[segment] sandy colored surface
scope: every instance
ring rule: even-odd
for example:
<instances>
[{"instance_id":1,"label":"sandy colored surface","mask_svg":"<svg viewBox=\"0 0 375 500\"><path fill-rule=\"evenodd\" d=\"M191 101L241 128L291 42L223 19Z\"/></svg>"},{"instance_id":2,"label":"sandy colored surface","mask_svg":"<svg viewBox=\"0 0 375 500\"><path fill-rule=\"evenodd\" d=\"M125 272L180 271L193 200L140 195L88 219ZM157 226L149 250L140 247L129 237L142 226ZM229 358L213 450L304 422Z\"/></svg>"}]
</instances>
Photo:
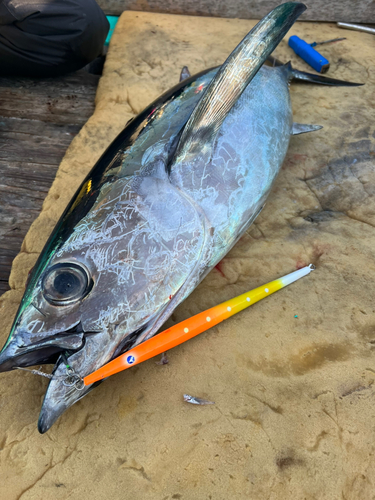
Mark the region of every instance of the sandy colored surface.
<instances>
[{"instance_id":1,"label":"sandy colored surface","mask_svg":"<svg viewBox=\"0 0 375 500\"><path fill-rule=\"evenodd\" d=\"M20 371L0 375L0 498L6 500L55 499L59 500L192 499L327 499L364 500L374 498L375 480L374 444L375 440L375 321L374 310L375 274L375 128L374 124L375 40L374 36L339 30L332 25L297 24L290 32L311 41L346 36L349 40L320 49L332 62L329 76L365 82L364 88L329 88L297 84L290 86L296 121L324 125L320 132L293 137L286 161L264 211L234 249L175 313L170 321L176 322L213 305L312 262L318 266L316 272L169 353L170 364L161 367L152 360L111 378L75 405L44 436L38 434L36 424L47 380ZM13 265L10 281L12 289L1 297L1 341L5 340L24 288L24 282L52 228L84 176L130 117L178 80L181 67L187 64L192 72L221 63L254 23L250 21L185 17L126 12L117 25L99 87L95 114L73 141L61 165L39 218L34 222ZM182 402L183 392L215 401L216 405L199 407ZM275 53L284 61L291 59L299 69L309 69L282 43Z\"/></svg>"}]
</instances>

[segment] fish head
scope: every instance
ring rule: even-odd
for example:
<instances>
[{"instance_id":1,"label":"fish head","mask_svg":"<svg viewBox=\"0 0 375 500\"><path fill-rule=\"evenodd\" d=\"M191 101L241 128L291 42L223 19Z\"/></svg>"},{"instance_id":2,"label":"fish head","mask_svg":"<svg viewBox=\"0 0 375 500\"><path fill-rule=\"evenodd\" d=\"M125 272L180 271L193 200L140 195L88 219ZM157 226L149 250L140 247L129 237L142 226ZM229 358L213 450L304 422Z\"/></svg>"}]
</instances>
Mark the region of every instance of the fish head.
<instances>
[{"instance_id":1,"label":"fish head","mask_svg":"<svg viewBox=\"0 0 375 500\"><path fill-rule=\"evenodd\" d=\"M121 246L114 244L112 238L100 240L100 234L96 233L94 245L82 240L73 247L70 239L46 262L39 266L28 285L9 338L0 355L0 371L6 371L19 367L55 362L52 379L47 390L39 423L39 430L44 433L64 411L86 394L92 387L82 389L77 382L109 361L118 350L127 348L141 332L152 325L163 303L157 304L151 297L145 305L145 276L133 268L133 275L129 276L127 263L124 258ZM149 265L153 264L154 277L158 278L154 258L149 260ZM122 244L126 247L126 236ZM71 376L72 369L75 375Z\"/></svg>"},{"instance_id":2,"label":"fish head","mask_svg":"<svg viewBox=\"0 0 375 500\"><path fill-rule=\"evenodd\" d=\"M72 379L67 368L67 364L80 380L155 331L166 318L165 311L175 307L177 293L194 267L204 239L204 233L201 217L190 202L163 179L148 179L138 181L137 187L126 191L124 181L116 181L110 190L103 189L91 211L75 225L69 236L50 251L47 246L33 272L7 343L0 355L0 370L4 371L23 366L47 363L56 363L42 408L39 429L44 433L62 413L90 390L68 382ZM164 206L159 206L158 199L167 199L174 207L173 216L167 213Z\"/></svg>"}]
</instances>

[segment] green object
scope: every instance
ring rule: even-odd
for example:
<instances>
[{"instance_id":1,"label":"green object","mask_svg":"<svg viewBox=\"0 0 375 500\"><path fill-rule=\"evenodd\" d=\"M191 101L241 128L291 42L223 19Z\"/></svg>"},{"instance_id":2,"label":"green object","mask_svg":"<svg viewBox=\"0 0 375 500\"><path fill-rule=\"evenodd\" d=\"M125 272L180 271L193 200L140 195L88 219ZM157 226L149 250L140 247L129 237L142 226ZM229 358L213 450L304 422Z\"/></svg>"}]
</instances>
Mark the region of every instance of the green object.
<instances>
[{"instance_id":1,"label":"green object","mask_svg":"<svg viewBox=\"0 0 375 500\"><path fill-rule=\"evenodd\" d=\"M295 315L294 318L298 318L298 315Z\"/></svg>"},{"instance_id":2,"label":"green object","mask_svg":"<svg viewBox=\"0 0 375 500\"><path fill-rule=\"evenodd\" d=\"M118 16L106 16L108 21L110 25L110 28L104 45L107 46L109 45L109 42L111 38L116 25L119 18Z\"/></svg>"}]
</instances>

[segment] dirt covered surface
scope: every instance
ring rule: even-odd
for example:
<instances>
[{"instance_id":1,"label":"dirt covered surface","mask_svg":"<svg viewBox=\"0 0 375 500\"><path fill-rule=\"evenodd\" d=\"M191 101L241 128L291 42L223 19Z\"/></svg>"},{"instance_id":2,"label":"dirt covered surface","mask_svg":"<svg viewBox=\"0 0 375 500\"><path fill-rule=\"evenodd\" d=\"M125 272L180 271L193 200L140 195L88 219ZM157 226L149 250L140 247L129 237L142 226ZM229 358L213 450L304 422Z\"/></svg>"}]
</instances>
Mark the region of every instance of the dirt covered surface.
<instances>
[{"instance_id":1,"label":"dirt covered surface","mask_svg":"<svg viewBox=\"0 0 375 500\"><path fill-rule=\"evenodd\" d=\"M374 114L375 53L373 36L338 29L332 24L299 23L289 31L311 42L346 36L348 40L319 48L332 64L327 76L366 83L362 88L332 88L302 84L290 85L295 121L324 125L323 131L293 137L287 157L264 211L234 248L171 317L169 325L312 262L317 266L316 272L168 353L169 364L157 366L154 359L111 378L66 412L45 436L37 434L37 418L48 380L19 371L0 375L0 497L7 500L56 499L205 499L356 499L373 499L375 484L374 444L375 440L375 321L374 308L375 276L375 133ZM33 223L13 264L9 291L0 298L1 341L6 339L29 272L62 211L95 161L131 117L178 80L182 66L188 65L192 73L220 64L256 22L125 12L117 25L97 94L95 112L69 147L37 220ZM291 59L296 69L310 70L282 41L275 54L285 62ZM184 393L215 401L216 405L196 406L182 401Z\"/></svg>"}]
</instances>

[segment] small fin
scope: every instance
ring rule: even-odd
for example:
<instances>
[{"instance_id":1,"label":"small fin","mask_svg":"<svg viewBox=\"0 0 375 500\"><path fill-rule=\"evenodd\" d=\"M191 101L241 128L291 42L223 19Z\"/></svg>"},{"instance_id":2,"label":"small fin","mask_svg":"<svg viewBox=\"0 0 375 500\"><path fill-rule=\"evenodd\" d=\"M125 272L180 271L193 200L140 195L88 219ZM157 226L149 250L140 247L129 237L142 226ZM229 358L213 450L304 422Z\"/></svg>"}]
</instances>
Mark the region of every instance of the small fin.
<instances>
[{"instance_id":1,"label":"small fin","mask_svg":"<svg viewBox=\"0 0 375 500\"><path fill-rule=\"evenodd\" d=\"M291 135L297 135L301 134L315 131L319 130L323 128L323 126L319 125L304 124L296 123L294 122L292 126Z\"/></svg>"},{"instance_id":2,"label":"small fin","mask_svg":"<svg viewBox=\"0 0 375 500\"><path fill-rule=\"evenodd\" d=\"M180 75L180 79L178 80L181 82L191 77L190 71L189 70L187 66L184 66L181 71Z\"/></svg>"},{"instance_id":3,"label":"small fin","mask_svg":"<svg viewBox=\"0 0 375 500\"><path fill-rule=\"evenodd\" d=\"M310 83L314 83L319 84L331 86L360 86L365 84L361 83L349 82L331 78L326 77L319 75L312 74L294 69L290 66L291 79L294 80Z\"/></svg>"},{"instance_id":4,"label":"small fin","mask_svg":"<svg viewBox=\"0 0 375 500\"><path fill-rule=\"evenodd\" d=\"M178 161L187 154L200 149L214 138L224 120L242 93L271 53L279 43L299 16L306 8L302 3L288 2L275 8L256 25L232 52L208 86L198 104L193 111L183 131L174 160Z\"/></svg>"}]
</instances>

